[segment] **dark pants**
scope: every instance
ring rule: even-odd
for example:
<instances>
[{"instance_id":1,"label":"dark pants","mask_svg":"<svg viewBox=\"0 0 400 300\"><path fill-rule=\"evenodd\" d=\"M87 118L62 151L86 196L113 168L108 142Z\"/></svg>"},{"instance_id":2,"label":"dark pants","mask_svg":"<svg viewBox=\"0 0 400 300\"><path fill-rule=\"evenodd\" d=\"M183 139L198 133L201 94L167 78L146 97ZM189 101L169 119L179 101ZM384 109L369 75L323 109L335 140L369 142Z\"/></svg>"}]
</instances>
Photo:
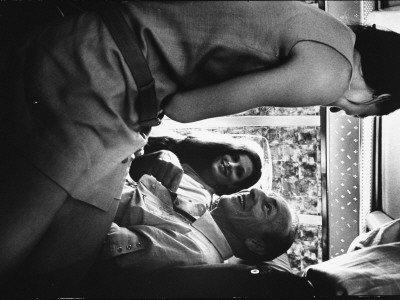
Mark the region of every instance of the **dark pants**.
<instances>
[{"instance_id":1,"label":"dark pants","mask_svg":"<svg viewBox=\"0 0 400 300\"><path fill-rule=\"evenodd\" d=\"M0 284L7 282L7 291L14 294L13 285L29 294L23 296L52 296L48 293L68 290L77 285L90 267L97 255L115 214L118 205L117 201L110 199L114 204L107 213L95 207L70 197L66 191L23 158L3 145L0 149L0 222Z\"/></svg>"}]
</instances>

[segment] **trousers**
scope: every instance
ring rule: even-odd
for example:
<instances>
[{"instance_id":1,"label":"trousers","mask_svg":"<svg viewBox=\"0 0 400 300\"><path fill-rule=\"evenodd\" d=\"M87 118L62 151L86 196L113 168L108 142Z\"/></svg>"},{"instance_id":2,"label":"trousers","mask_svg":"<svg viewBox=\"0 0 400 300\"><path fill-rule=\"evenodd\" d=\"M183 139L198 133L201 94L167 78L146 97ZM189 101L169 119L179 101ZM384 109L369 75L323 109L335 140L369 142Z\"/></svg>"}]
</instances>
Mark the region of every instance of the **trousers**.
<instances>
[{"instance_id":1,"label":"trousers","mask_svg":"<svg viewBox=\"0 0 400 300\"><path fill-rule=\"evenodd\" d=\"M20 287L25 285L25 296L51 296L51 292L67 291L78 285L94 261L114 217L119 201L114 201L112 207L106 212L91 205L73 198L57 184L10 148L2 146L0 152L0 244L2 248L0 252L0 282L12 288L16 283Z\"/></svg>"}]
</instances>

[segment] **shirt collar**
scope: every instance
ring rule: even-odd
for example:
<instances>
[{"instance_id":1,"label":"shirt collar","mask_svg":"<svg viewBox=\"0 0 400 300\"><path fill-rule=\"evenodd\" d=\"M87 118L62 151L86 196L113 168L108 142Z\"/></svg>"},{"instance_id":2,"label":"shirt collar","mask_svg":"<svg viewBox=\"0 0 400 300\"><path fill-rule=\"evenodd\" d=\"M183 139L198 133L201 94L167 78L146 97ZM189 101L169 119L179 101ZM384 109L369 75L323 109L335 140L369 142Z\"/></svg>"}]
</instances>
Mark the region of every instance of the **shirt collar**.
<instances>
[{"instance_id":1,"label":"shirt collar","mask_svg":"<svg viewBox=\"0 0 400 300\"><path fill-rule=\"evenodd\" d=\"M207 210L203 215L192 224L192 226L202 233L214 246L218 251L222 258L225 260L233 256L233 252L226 239L222 232L217 225L211 215Z\"/></svg>"}]
</instances>

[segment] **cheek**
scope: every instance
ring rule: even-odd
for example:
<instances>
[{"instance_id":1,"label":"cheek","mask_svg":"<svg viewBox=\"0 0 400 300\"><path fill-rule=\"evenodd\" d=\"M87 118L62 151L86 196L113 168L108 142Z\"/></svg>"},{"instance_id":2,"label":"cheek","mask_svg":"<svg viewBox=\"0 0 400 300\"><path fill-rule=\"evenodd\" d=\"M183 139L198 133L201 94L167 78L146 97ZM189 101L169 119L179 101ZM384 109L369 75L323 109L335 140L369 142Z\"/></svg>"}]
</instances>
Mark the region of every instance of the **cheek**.
<instances>
[{"instance_id":1,"label":"cheek","mask_svg":"<svg viewBox=\"0 0 400 300\"><path fill-rule=\"evenodd\" d=\"M242 177L238 179L236 179L236 183L239 183L245 180L251 176L252 175L252 171L247 172L243 177Z\"/></svg>"},{"instance_id":2,"label":"cheek","mask_svg":"<svg viewBox=\"0 0 400 300\"><path fill-rule=\"evenodd\" d=\"M219 176L219 167L218 163L214 162L210 167L210 171L211 175L215 178Z\"/></svg>"},{"instance_id":3,"label":"cheek","mask_svg":"<svg viewBox=\"0 0 400 300\"><path fill-rule=\"evenodd\" d=\"M218 169L219 168L215 168L214 170L213 168L212 176L213 174L214 180L215 180L217 184L222 185L226 184L227 183L223 180L225 179L223 175L222 175Z\"/></svg>"},{"instance_id":4,"label":"cheek","mask_svg":"<svg viewBox=\"0 0 400 300\"><path fill-rule=\"evenodd\" d=\"M244 212L239 212L235 211L231 216L231 225L233 229L234 227L235 232L241 236L243 238L245 238L257 235L257 233L264 224L265 223L261 223L252 215L242 213Z\"/></svg>"}]
</instances>

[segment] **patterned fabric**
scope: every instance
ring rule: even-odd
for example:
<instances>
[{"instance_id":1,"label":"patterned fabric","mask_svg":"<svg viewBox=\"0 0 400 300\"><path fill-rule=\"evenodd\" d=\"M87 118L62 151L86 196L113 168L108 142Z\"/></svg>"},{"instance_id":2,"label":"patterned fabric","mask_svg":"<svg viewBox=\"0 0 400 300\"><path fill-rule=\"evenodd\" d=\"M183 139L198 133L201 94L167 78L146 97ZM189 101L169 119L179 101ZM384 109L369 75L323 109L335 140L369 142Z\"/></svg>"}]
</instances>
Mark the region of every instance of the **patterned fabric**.
<instances>
[{"instance_id":1,"label":"patterned fabric","mask_svg":"<svg viewBox=\"0 0 400 300\"><path fill-rule=\"evenodd\" d=\"M400 219L396 219L398 220L391 221L369 232L362 234L355 239L351 244L349 248L348 252L350 252L368 247L384 244L400 242Z\"/></svg>"},{"instance_id":2,"label":"patterned fabric","mask_svg":"<svg viewBox=\"0 0 400 300\"><path fill-rule=\"evenodd\" d=\"M306 277L321 294L328 295L400 295L400 219L388 223L370 232L361 235L354 240L349 249L348 253L334 258L320 264L309 267L305 273Z\"/></svg>"}]
</instances>

